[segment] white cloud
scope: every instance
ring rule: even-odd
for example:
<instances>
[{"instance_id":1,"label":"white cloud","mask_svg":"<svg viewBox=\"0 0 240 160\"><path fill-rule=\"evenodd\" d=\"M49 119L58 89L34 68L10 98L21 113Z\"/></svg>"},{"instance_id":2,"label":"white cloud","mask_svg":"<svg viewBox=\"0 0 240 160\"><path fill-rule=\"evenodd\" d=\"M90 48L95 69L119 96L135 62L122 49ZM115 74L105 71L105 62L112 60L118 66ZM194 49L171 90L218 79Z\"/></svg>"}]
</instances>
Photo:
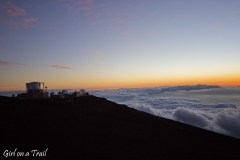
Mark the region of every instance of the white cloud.
<instances>
[{"instance_id":1,"label":"white cloud","mask_svg":"<svg viewBox=\"0 0 240 160\"><path fill-rule=\"evenodd\" d=\"M185 123L202 128L214 131L220 133L238 138L240 138L240 87L216 88L212 88L204 85L204 89L200 87L192 86L186 86L190 90L185 91L186 87L167 87L153 88L131 89L100 90L90 92L90 94L97 95L95 96L103 97L115 102L128 105L128 106L147 113L166 118L171 119ZM67 66L58 65L54 67L63 69L68 68ZM161 92L167 88L172 88L170 92ZM7 65L9 63L2 61L3 65Z\"/></svg>"},{"instance_id":2,"label":"white cloud","mask_svg":"<svg viewBox=\"0 0 240 160\"><path fill-rule=\"evenodd\" d=\"M178 108L174 111L173 115L176 120L189 124L199 127L204 128L208 126L208 120L203 116L194 110L192 110L188 108Z\"/></svg>"},{"instance_id":3,"label":"white cloud","mask_svg":"<svg viewBox=\"0 0 240 160\"><path fill-rule=\"evenodd\" d=\"M237 109L233 108L228 108L223 110L217 115L217 116L214 122L214 124L218 126L226 131L231 135L235 137L236 137L240 138L240 110L238 107Z\"/></svg>"},{"instance_id":4,"label":"white cloud","mask_svg":"<svg viewBox=\"0 0 240 160\"><path fill-rule=\"evenodd\" d=\"M128 106L136 109L142 111L158 116L179 121L185 123L199 127L235 137L240 138L240 92L240 87L220 88L216 86L198 85L193 86L186 86L166 87L154 88L132 89L123 89L109 90L97 91L90 93L97 96L104 97L115 102L128 105Z\"/></svg>"}]
</instances>

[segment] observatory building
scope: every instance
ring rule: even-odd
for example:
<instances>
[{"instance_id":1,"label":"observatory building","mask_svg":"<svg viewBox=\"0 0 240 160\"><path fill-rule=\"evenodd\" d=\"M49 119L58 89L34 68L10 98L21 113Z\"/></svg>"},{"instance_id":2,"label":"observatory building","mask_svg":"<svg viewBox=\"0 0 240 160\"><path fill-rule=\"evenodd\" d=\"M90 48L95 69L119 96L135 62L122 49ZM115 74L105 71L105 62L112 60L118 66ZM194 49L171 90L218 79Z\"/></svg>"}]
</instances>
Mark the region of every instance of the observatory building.
<instances>
[{"instance_id":1,"label":"observatory building","mask_svg":"<svg viewBox=\"0 0 240 160\"><path fill-rule=\"evenodd\" d=\"M26 93L22 93L17 96L19 98L31 98L38 99L45 98L49 98L49 94L47 90L47 88L44 84L44 82L39 82L36 81L32 82L26 83ZM67 90L62 90L64 91L60 92L56 95L55 94L53 91L50 93L50 98L63 98L70 99L75 97L88 96L89 94L87 91L86 93L84 89L82 89L78 92L79 91L75 91L72 93Z\"/></svg>"},{"instance_id":2,"label":"observatory building","mask_svg":"<svg viewBox=\"0 0 240 160\"><path fill-rule=\"evenodd\" d=\"M27 94L29 98L46 98L48 97L48 93L44 90L44 83L42 82L28 82L30 83L26 83L26 88Z\"/></svg>"}]
</instances>

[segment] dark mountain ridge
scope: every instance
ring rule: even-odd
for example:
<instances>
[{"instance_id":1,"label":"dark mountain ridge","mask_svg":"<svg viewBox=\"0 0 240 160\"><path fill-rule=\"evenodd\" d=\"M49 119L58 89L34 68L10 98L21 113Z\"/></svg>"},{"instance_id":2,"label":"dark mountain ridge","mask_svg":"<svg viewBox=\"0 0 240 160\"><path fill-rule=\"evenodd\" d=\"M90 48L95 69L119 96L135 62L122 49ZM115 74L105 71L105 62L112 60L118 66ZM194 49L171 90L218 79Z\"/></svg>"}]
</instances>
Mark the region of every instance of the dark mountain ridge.
<instances>
[{"instance_id":1,"label":"dark mountain ridge","mask_svg":"<svg viewBox=\"0 0 240 160\"><path fill-rule=\"evenodd\" d=\"M47 150L46 156L40 157L47 159L68 159L71 157L76 157L80 159L236 159L240 158L239 152L240 144L240 140L195 127L171 120L155 116L109 101L105 99L92 96L87 96L69 99L21 99L4 97L0 97L0 119L1 131L0 135L1 147L1 153L7 150L13 151L16 149L25 152L36 149L40 151ZM0 155L5 158L3 154Z\"/></svg>"}]
</instances>

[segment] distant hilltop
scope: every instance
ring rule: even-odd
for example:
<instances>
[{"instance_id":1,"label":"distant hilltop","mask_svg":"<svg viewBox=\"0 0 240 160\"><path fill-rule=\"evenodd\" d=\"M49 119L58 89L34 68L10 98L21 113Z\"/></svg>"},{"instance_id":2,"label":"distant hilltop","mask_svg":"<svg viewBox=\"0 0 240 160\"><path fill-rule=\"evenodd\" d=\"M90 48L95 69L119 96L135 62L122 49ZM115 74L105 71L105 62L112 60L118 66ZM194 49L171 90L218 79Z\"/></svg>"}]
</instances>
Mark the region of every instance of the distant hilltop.
<instances>
[{"instance_id":1,"label":"distant hilltop","mask_svg":"<svg viewBox=\"0 0 240 160\"><path fill-rule=\"evenodd\" d=\"M180 86L168 87L161 89L161 92L171 92L183 90L187 91L196 90L208 89L217 88L221 88L220 86L216 85L204 85L201 84L197 85L184 85Z\"/></svg>"}]
</instances>

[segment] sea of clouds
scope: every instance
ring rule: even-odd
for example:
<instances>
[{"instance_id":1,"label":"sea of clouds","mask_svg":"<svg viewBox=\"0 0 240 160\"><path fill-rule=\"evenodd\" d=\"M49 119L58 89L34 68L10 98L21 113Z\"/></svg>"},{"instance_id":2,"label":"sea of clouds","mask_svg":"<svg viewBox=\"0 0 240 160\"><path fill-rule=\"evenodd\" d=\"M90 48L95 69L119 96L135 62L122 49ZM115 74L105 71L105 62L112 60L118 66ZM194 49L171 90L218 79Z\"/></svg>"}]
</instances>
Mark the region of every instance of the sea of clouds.
<instances>
[{"instance_id":1,"label":"sea of clouds","mask_svg":"<svg viewBox=\"0 0 240 160\"><path fill-rule=\"evenodd\" d=\"M149 88L127 89L101 90L92 90L88 92L91 94L99 97L103 97L114 102L127 105L138 110L162 117L178 121L209 130L234 137L236 138L240 138L240 86L232 87L221 87L213 85L194 85L190 86L175 86L165 87ZM17 95L26 91L8 91L6 92L0 92L0 95L7 96L12 96L12 94ZM60 90L49 90L49 92L53 92L57 94Z\"/></svg>"},{"instance_id":2,"label":"sea of clouds","mask_svg":"<svg viewBox=\"0 0 240 160\"><path fill-rule=\"evenodd\" d=\"M240 86L236 87L224 87L204 85L196 85L192 86L184 86L164 87L152 88L130 89L101 90L91 91L90 94L97 96L106 98L107 99L121 104L125 104L129 106L138 110L146 112L154 115L171 119L216 132L235 137L236 138L240 138Z\"/></svg>"}]
</instances>

